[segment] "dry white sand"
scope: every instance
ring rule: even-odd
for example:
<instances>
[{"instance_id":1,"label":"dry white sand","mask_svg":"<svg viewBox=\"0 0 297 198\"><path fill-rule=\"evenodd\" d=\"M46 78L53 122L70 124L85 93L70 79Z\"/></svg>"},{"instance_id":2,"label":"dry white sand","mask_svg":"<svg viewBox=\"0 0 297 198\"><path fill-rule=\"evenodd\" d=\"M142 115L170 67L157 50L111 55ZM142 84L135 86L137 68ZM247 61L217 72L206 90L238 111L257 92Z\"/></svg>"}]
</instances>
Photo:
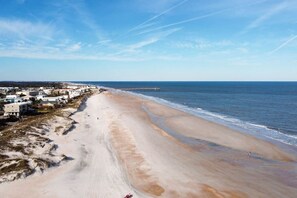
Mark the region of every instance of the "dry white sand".
<instances>
[{"instance_id":1,"label":"dry white sand","mask_svg":"<svg viewBox=\"0 0 297 198\"><path fill-rule=\"evenodd\" d=\"M41 175L34 175L22 180L15 181L10 183L4 183L0 185L0 198L17 198L21 197L25 198L44 197L54 198L77 197L123 197L129 193L133 193L137 198L137 194L130 185L126 175L122 168L119 164L110 145L109 130L106 120L102 119L103 117L107 117L103 104L100 104L100 94L90 98L87 102L87 108L83 111L77 113L71 118L78 122L75 129L66 136L59 136L55 134L51 134L49 138L54 139L55 143L59 145L58 151L64 153L73 158L73 160L66 163L57 168L50 169ZM101 118L98 120L97 117Z\"/></svg>"},{"instance_id":2,"label":"dry white sand","mask_svg":"<svg viewBox=\"0 0 297 198\"><path fill-rule=\"evenodd\" d=\"M40 175L36 175L17 181L0 185L0 192L1 198L21 197L25 198L44 197L89 197L120 198L130 193L137 197L257 197L297 197L297 175L296 156L283 150L272 144L232 130L227 128L141 98L122 93L106 93L91 97L87 102L87 107L84 111L76 113L72 118L77 121L76 128L66 136L59 136L53 133L50 137L59 145L58 150L74 159L57 168L53 168Z\"/></svg>"}]
</instances>

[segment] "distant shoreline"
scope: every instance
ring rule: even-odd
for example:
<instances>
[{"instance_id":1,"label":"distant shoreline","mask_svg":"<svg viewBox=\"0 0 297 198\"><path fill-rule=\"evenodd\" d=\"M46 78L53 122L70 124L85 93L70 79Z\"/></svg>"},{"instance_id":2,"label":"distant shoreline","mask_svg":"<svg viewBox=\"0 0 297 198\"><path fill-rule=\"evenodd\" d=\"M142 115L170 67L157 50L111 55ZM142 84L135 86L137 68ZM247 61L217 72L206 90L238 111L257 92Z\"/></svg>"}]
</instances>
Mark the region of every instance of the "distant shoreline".
<instances>
[{"instance_id":1,"label":"distant shoreline","mask_svg":"<svg viewBox=\"0 0 297 198\"><path fill-rule=\"evenodd\" d=\"M249 82L160 82L93 82L94 85L109 87L142 95L153 100L204 118L249 134L262 138L290 145L297 145L297 128L294 121L294 116L297 112L294 112L294 89L297 94L297 83L275 82L277 83L266 82L257 83ZM124 90L128 87L132 87L136 90ZM153 87L158 87L158 90L149 89ZM243 95L241 98L236 96ZM141 88L149 88L148 90ZM217 102L220 102L219 107ZM204 103L203 98L206 99ZM288 108L290 106L293 108Z\"/></svg>"}]
</instances>

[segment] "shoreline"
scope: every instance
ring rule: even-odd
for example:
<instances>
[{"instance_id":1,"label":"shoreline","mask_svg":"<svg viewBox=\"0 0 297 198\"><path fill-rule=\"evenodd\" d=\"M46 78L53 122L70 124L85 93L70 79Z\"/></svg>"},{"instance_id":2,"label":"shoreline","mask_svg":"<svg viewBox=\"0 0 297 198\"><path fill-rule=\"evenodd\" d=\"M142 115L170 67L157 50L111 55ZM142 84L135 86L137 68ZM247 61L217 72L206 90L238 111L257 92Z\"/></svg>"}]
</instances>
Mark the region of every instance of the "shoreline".
<instances>
[{"instance_id":1,"label":"shoreline","mask_svg":"<svg viewBox=\"0 0 297 198\"><path fill-rule=\"evenodd\" d=\"M281 132L276 129L263 125L241 120L239 118L233 117L215 112L212 112L204 109L198 108L197 109L190 107L177 103L172 102L165 99L153 96L127 91L122 91L129 94L149 100L151 100L161 105L165 105L166 106L200 118L226 127L239 132L250 135L263 140L271 142L271 143L286 147L286 149L293 146L296 153L297 151L297 136L292 135L287 133ZM110 88L116 90L118 89ZM293 141L293 143L290 142Z\"/></svg>"},{"instance_id":2,"label":"shoreline","mask_svg":"<svg viewBox=\"0 0 297 198\"><path fill-rule=\"evenodd\" d=\"M297 156L271 143L208 121L146 99L138 97L128 93L108 91L101 94L93 95L87 100L85 109L74 114L70 117L76 122L75 127L67 136L53 138L58 145L60 151L73 159L58 167L46 171L41 175L35 175L15 182L0 184L0 193L5 197L18 197L19 193L13 189L26 189L21 197L123 197L131 192L136 197L283 197L293 197L297 192L297 184L295 179L297 175L296 166Z\"/></svg>"},{"instance_id":3,"label":"shoreline","mask_svg":"<svg viewBox=\"0 0 297 198\"><path fill-rule=\"evenodd\" d=\"M185 154L186 158L183 156L179 156L182 158L175 161L176 164L181 163L184 159L188 164L191 160L187 157L191 156L197 160L193 160L193 166L187 167L191 171L187 174L193 174L196 170L200 168L209 174L215 174L212 179L217 179L218 175L216 175L217 170L229 172L227 167L232 169L237 168L237 172L232 172L230 180L238 180L237 188L232 190L236 193L241 191L242 186L246 185L251 181L240 181L242 176L244 178L254 175L249 179L254 180L260 179L264 181L263 172L270 173L266 169L258 168L258 166L269 166L275 163L285 164L287 163L296 168L296 156L286 152L274 145L246 134L235 131L214 123L209 122L202 119L198 119L178 111L144 99L131 96L127 94L116 93L119 95L119 98L111 94L110 98L120 104L117 108L123 108L123 104L126 104L129 110L132 115L137 115L137 117L129 118L132 120L125 120L125 125L133 120L137 120L139 122L146 120L152 129L151 133L154 131L159 133L158 138L152 138L151 140L154 146L159 146L154 142L164 137L164 140L163 144L168 144L168 139L175 145L169 149L166 146L166 150L170 150L175 150L174 155L179 154L180 151L176 150L176 144L177 145L186 150ZM213 137L205 135L211 131L205 131L198 135L186 126L194 126L195 130L200 127L184 119L174 126L177 120L175 120L171 123L166 123L167 127L176 129L180 132L183 131L182 135L195 140L201 139L197 141L195 146L185 144L175 137L170 134L163 128L156 125L156 122L152 122L151 116L148 116L146 112L143 112L143 106L149 107L151 111L159 116L157 120L161 117L178 118L180 121L182 116L197 120L204 125L200 128L210 128L213 130L224 131L224 134L218 134ZM144 131L139 127L138 130L130 130L134 138L138 140L133 143L139 148L143 146L151 135L151 134L146 134L146 138L140 143L137 142L142 138L134 131ZM171 186L164 189L163 197L183 197L181 192L173 190ZM224 178L226 173L223 173L223 178L214 184L206 183L207 189L211 189L210 191L220 192L220 190L213 190L217 188L212 185L222 185L219 183L227 178ZM167 157L168 153L166 151L163 157L155 159L155 156L150 156L144 157L149 162L154 162ZM188 189L187 197L201 195L204 193L193 192ZM258 192L251 196L253 194L251 189L248 189L246 195L253 197L259 196ZM197 179L204 176L197 172L198 176L193 179L195 184ZM121 151L126 147L125 146L121 149L117 149L121 157L121 152L125 154L127 151ZM207 166L198 167L194 164L207 163ZM137 104L140 111L131 111ZM247 165L254 167L248 171L244 170ZM176 175L175 171L179 169L179 167L174 167L172 175ZM277 192L271 192L271 197L276 197ZM162 177L158 180L163 180L165 176L163 171ZM234 185L234 183L228 183L225 187ZM267 196L271 190L269 186L267 189ZM297 172L292 172L293 174L291 179L293 179ZM137 125L136 121L133 121L132 128L134 128L133 125ZM162 169L168 171L168 166L166 166ZM173 163L174 158L170 159L169 163ZM156 188L160 190L156 192L155 196L157 196L161 189ZM123 164L127 164L127 160L123 160ZM210 171L209 167L217 167ZM202 153L200 157L197 158L198 153ZM213 180L210 178L206 177L205 180ZM177 186L182 186L186 184L181 183ZM149 148L143 148L142 150L146 150ZM265 185L270 185L268 181ZM184 170L180 170L183 172L188 172ZM180 174L177 179L180 180ZM227 140L231 137L231 141ZM218 163L218 165L214 165L214 163ZM181 168L184 164L180 164ZM172 178L168 178L169 182ZM235 141L240 141L239 144ZM126 131L125 126L123 130ZM154 165L150 164L152 168ZM141 171L146 172L145 169ZM251 183L248 185L255 185ZM155 149L152 150L156 153ZM145 131L148 131L147 127ZM124 156L123 159L127 159ZM146 164L141 166L147 166ZM149 184L152 181L148 181ZM167 183L165 181L163 185ZM243 195L238 197L244 197ZM151 145L146 146L151 147ZM204 188L200 186L199 188ZM216 197L216 195L211 196Z\"/></svg>"}]
</instances>

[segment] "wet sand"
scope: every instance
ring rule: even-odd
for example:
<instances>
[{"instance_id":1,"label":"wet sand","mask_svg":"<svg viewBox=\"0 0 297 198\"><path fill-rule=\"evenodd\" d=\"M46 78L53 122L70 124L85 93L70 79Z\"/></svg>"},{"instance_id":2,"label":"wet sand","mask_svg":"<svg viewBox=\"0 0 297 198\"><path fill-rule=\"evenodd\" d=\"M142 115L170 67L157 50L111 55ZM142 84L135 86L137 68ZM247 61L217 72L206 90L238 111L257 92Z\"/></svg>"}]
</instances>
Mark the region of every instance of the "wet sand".
<instances>
[{"instance_id":1,"label":"wet sand","mask_svg":"<svg viewBox=\"0 0 297 198\"><path fill-rule=\"evenodd\" d=\"M158 189L154 192L148 192L146 187L141 190L157 197L161 192L161 197L295 197L297 192L296 184L296 156L281 149L273 144L208 121L156 103L148 100L124 94L107 94L108 101L116 105L118 110L122 113L117 121L118 131L119 136L112 135L114 142L123 142L121 136L130 137L129 141L124 141L124 146L116 145L119 156L131 156L130 149L127 144L133 144L137 151L141 153L142 163L134 166L126 166L132 182L139 188L139 175L131 171L136 168L147 174L142 180L142 184L152 185L152 189ZM120 157L122 164L133 164L136 160L131 160L127 157ZM150 178L154 178L153 185ZM138 154L134 159L139 159Z\"/></svg>"},{"instance_id":2,"label":"wet sand","mask_svg":"<svg viewBox=\"0 0 297 198\"><path fill-rule=\"evenodd\" d=\"M65 137L53 137L59 144L59 149L74 159L41 175L37 175L21 180L0 185L0 191L1 197L60 197L103 197L120 198L131 192L135 197L220 197L297 197L297 173L296 154L288 152L271 143L185 113L136 96L121 92L105 92L105 93L93 96L87 101L85 110L77 113L71 117L77 122L76 128Z\"/></svg>"}]
</instances>

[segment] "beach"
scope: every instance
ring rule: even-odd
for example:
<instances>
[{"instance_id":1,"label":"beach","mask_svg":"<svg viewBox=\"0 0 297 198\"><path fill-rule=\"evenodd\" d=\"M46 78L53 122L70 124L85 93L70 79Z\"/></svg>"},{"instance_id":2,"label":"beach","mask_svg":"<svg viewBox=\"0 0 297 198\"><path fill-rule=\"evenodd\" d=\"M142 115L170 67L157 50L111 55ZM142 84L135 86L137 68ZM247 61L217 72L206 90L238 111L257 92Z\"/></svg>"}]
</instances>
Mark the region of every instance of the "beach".
<instances>
[{"instance_id":1,"label":"beach","mask_svg":"<svg viewBox=\"0 0 297 198\"><path fill-rule=\"evenodd\" d=\"M39 197L101 197L120 198L130 193L135 197L268 197L297 197L297 155L272 143L189 114L184 112L129 93L118 91L108 91L103 93L91 96L86 102L86 107L72 115L71 119L75 121L75 126L65 137L54 134L47 134L58 146L57 152L65 154L71 159L42 173L37 174L12 182L0 184L0 196L6 198L26 197L30 198Z\"/></svg>"}]
</instances>

